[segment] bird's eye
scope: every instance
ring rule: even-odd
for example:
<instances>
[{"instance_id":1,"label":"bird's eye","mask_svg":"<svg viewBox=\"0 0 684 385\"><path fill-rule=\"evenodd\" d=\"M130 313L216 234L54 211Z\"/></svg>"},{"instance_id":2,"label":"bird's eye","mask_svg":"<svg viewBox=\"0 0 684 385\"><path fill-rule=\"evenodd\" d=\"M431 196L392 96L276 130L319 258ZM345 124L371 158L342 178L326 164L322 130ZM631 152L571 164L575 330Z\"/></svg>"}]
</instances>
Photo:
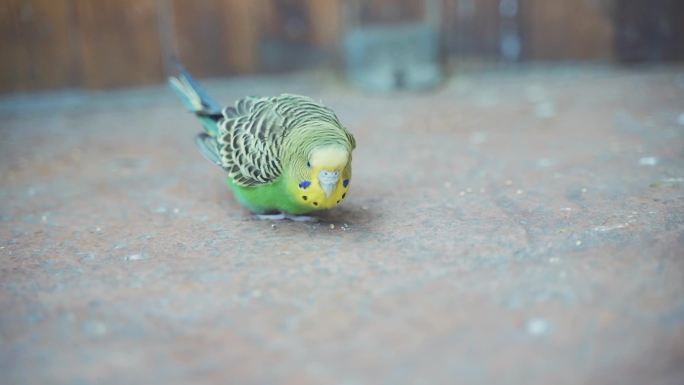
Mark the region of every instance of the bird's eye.
<instances>
[{"instance_id":1,"label":"bird's eye","mask_svg":"<svg viewBox=\"0 0 684 385\"><path fill-rule=\"evenodd\" d=\"M311 168L311 165L309 161L307 161L306 166L309 168Z\"/></svg>"}]
</instances>

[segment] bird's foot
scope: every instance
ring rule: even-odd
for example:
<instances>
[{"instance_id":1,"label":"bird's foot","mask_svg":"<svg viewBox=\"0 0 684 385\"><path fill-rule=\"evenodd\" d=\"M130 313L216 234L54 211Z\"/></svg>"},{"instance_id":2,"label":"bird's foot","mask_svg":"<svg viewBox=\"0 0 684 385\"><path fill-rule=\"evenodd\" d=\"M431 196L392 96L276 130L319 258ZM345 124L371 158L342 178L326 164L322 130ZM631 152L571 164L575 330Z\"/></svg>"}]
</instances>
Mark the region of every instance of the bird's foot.
<instances>
[{"instance_id":1,"label":"bird's foot","mask_svg":"<svg viewBox=\"0 0 684 385\"><path fill-rule=\"evenodd\" d=\"M281 213L277 214L257 214L255 215L256 219L260 220L264 220L277 221L286 219L286 218L285 214Z\"/></svg>"},{"instance_id":2,"label":"bird's foot","mask_svg":"<svg viewBox=\"0 0 684 385\"><path fill-rule=\"evenodd\" d=\"M299 215L289 215L285 214L285 218L296 222L316 222L319 220L318 218L313 216Z\"/></svg>"},{"instance_id":3,"label":"bird's foot","mask_svg":"<svg viewBox=\"0 0 684 385\"><path fill-rule=\"evenodd\" d=\"M316 222L319 220L317 217L302 215L291 215L283 213L277 214L256 214L255 217L256 219L261 220L273 221L290 220L296 222Z\"/></svg>"}]
</instances>

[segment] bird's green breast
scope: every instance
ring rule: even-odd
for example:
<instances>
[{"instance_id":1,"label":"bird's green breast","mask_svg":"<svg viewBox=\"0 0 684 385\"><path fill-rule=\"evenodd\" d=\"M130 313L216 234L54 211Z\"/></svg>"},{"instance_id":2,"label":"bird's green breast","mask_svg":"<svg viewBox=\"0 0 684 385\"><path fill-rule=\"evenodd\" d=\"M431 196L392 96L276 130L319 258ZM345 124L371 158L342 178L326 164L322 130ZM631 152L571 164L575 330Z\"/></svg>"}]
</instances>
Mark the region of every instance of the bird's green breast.
<instances>
[{"instance_id":1,"label":"bird's green breast","mask_svg":"<svg viewBox=\"0 0 684 385\"><path fill-rule=\"evenodd\" d=\"M282 176L271 183L252 187L245 187L237 185L229 178L227 182L229 187L232 189L238 202L252 212L262 214L276 212L284 212L295 215L300 215L309 213L316 210L306 205L303 205L296 201L289 192Z\"/></svg>"},{"instance_id":2,"label":"bird's green breast","mask_svg":"<svg viewBox=\"0 0 684 385\"><path fill-rule=\"evenodd\" d=\"M340 179L336 188L330 196L325 196L323 190L315 183L301 184L281 176L271 183L250 187L239 186L229 178L227 182L239 203L254 213L264 214L275 212L282 212L295 215L307 214L315 211L332 208L340 204L344 199L348 191L350 171L346 170L344 179Z\"/></svg>"}]
</instances>

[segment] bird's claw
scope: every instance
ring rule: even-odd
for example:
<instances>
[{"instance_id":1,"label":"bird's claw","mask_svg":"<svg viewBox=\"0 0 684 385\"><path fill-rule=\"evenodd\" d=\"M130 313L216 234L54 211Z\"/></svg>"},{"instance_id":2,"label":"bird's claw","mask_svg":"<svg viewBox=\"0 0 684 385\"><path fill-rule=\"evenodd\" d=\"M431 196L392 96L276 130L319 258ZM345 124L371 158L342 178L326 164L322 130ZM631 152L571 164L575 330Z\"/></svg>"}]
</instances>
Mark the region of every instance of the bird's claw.
<instances>
[{"instance_id":1,"label":"bird's claw","mask_svg":"<svg viewBox=\"0 0 684 385\"><path fill-rule=\"evenodd\" d=\"M279 221L282 220L286 219L285 214L281 213L277 214L257 214L255 215L256 219L261 220Z\"/></svg>"},{"instance_id":2,"label":"bird's claw","mask_svg":"<svg viewBox=\"0 0 684 385\"><path fill-rule=\"evenodd\" d=\"M296 222L317 222L318 218L317 217L302 215L290 215L282 213L277 214L255 214L256 219L260 220L279 221L287 219Z\"/></svg>"},{"instance_id":3,"label":"bird's claw","mask_svg":"<svg viewBox=\"0 0 684 385\"><path fill-rule=\"evenodd\" d=\"M318 218L317 217L302 215L285 215L285 218L296 222L317 222Z\"/></svg>"}]
</instances>

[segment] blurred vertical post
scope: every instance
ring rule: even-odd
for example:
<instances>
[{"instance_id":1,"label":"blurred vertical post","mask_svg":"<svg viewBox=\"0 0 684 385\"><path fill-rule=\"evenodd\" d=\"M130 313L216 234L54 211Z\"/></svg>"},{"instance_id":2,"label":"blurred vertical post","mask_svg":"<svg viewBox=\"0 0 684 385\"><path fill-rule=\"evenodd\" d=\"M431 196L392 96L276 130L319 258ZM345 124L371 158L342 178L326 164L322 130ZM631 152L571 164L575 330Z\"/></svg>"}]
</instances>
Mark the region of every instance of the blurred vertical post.
<instances>
[{"instance_id":1,"label":"blurred vertical post","mask_svg":"<svg viewBox=\"0 0 684 385\"><path fill-rule=\"evenodd\" d=\"M165 74L167 76L174 74L176 70L174 67L174 63L178 58L178 52L176 44L174 21L174 10L170 0L157 0L157 4L159 16L158 20L160 44L161 46L162 62Z\"/></svg>"},{"instance_id":2,"label":"blurred vertical post","mask_svg":"<svg viewBox=\"0 0 684 385\"><path fill-rule=\"evenodd\" d=\"M495 62L500 59L502 47L501 42L502 38L500 8L500 0L444 0L444 6L443 41L447 59L452 60L459 64L466 62L473 62L478 65L488 62Z\"/></svg>"},{"instance_id":3,"label":"blurred vertical post","mask_svg":"<svg viewBox=\"0 0 684 385\"><path fill-rule=\"evenodd\" d=\"M520 30L518 21L519 5L519 0L500 0L498 9L500 17L500 54L502 59L507 62L516 62L520 60L522 49L522 42L520 34Z\"/></svg>"},{"instance_id":4,"label":"blurred vertical post","mask_svg":"<svg viewBox=\"0 0 684 385\"><path fill-rule=\"evenodd\" d=\"M442 73L439 57L440 53L441 0L413 0L391 1L382 0L362 1L350 1L344 2L344 35L343 40L344 60L347 79L359 87L373 91L388 91L400 89L423 89L433 87L441 81Z\"/></svg>"}]
</instances>

